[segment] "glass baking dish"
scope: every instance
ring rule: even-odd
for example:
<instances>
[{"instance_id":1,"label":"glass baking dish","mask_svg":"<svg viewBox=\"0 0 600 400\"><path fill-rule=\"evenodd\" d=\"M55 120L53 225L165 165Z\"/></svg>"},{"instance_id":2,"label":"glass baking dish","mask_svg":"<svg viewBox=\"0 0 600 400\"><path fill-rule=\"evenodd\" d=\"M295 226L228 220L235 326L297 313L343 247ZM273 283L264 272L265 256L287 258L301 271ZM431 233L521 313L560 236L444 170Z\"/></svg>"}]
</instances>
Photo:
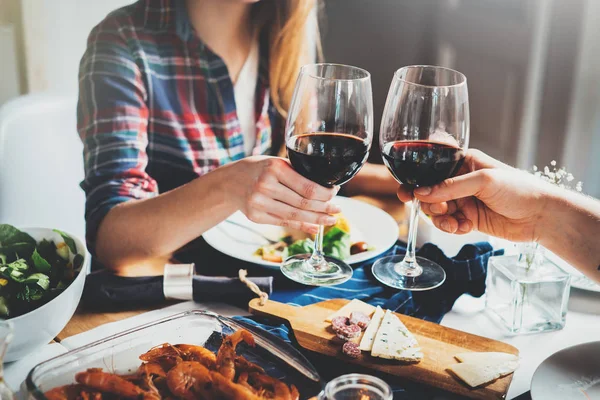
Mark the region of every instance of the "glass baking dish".
<instances>
[{"instance_id":1,"label":"glass baking dish","mask_svg":"<svg viewBox=\"0 0 600 400\"><path fill-rule=\"evenodd\" d=\"M73 383L75 374L90 368L102 368L106 371L121 374L127 374L135 372L141 363L139 356L151 348L164 343L201 345L215 352L219 347L224 336L240 329L246 329L254 335L256 346L251 348L243 343L238 346L238 354L263 367L266 373L298 388L302 399L313 397L319 393L323 385L321 378L312 364L292 346L264 330L234 319L223 317L208 311L188 311L131 329L84 346L39 364L31 370L26 380L26 386L28 399L47 400L43 393L57 386Z\"/></svg>"}]
</instances>

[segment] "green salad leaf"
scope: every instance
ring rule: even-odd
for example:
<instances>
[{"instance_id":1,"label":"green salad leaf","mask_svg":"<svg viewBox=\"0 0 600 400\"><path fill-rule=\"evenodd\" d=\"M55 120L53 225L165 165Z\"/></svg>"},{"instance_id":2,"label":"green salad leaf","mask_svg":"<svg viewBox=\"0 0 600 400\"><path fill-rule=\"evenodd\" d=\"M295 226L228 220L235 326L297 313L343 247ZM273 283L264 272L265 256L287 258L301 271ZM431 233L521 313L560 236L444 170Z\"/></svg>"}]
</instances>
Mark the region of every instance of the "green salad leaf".
<instances>
[{"instance_id":1,"label":"green salad leaf","mask_svg":"<svg viewBox=\"0 0 600 400\"><path fill-rule=\"evenodd\" d=\"M42 273L35 273L30 275L29 275L25 281L25 283L32 284L36 284L41 288L44 290L48 290L50 285L50 280L48 276Z\"/></svg>"},{"instance_id":2,"label":"green salad leaf","mask_svg":"<svg viewBox=\"0 0 600 400\"><path fill-rule=\"evenodd\" d=\"M22 259L19 259L5 266L9 267L8 268L19 271L25 271L29 268L28 267L26 260Z\"/></svg>"},{"instance_id":3,"label":"green salad leaf","mask_svg":"<svg viewBox=\"0 0 600 400\"><path fill-rule=\"evenodd\" d=\"M301 240L297 240L286 248L283 253L283 258L299 254L303 254L312 253L314 246L314 242L309 238Z\"/></svg>"},{"instance_id":4,"label":"green salad leaf","mask_svg":"<svg viewBox=\"0 0 600 400\"><path fill-rule=\"evenodd\" d=\"M343 260L350 257L351 239L350 234L346 232L335 226L334 226L324 235L323 240L323 250L326 255Z\"/></svg>"},{"instance_id":5,"label":"green salad leaf","mask_svg":"<svg viewBox=\"0 0 600 400\"><path fill-rule=\"evenodd\" d=\"M39 287L26 285L17 293L16 298L29 303L30 302L37 301L43 298L44 294L44 290Z\"/></svg>"},{"instance_id":6,"label":"green salad leaf","mask_svg":"<svg viewBox=\"0 0 600 400\"><path fill-rule=\"evenodd\" d=\"M10 245L18 243L28 243L33 246L37 245L35 239L28 234L19 230L11 225L5 224L0 224L0 247L7 245Z\"/></svg>"},{"instance_id":7,"label":"green salad leaf","mask_svg":"<svg viewBox=\"0 0 600 400\"><path fill-rule=\"evenodd\" d=\"M25 233L10 225L6 224L0 224L0 252L3 256L3 263L5 263L9 260L21 257L29 258L36 246L36 241L29 234Z\"/></svg>"},{"instance_id":8,"label":"green salad leaf","mask_svg":"<svg viewBox=\"0 0 600 400\"><path fill-rule=\"evenodd\" d=\"M37 249L35 249L32 255L32 260L34 264L35 269L40 272L49 272L52 268L51 264L47 261L38 253Z\"/></svg>"},{"instance_id":9,"label":"green salad leaf","mask_svg":"<svg viewBox=\"0 0 600 400\"><path fill-rule=\"evenodd\" d=\"M350 257L351 239L350 234L334 226L323 236L323 251L325 255L334 257L343 260ZM314 246L314 242L309 238L306 239L298 240L291 244L284 250L283 257L285 258L294 255L312 253Z\"/></svg>"},{"instance_id":10,"label":"green salad leaf","mask_svg":"<svg viewBox=\"0 0 600 400\"><path fill-rule=\"evenodd\" d=\"M54 232L60 234L63 239L68 246L70 250L73 254L77 254L77 249L75 241L67 234L59 230L55 229L54 228Z\"/></svg>"}]
</instances>

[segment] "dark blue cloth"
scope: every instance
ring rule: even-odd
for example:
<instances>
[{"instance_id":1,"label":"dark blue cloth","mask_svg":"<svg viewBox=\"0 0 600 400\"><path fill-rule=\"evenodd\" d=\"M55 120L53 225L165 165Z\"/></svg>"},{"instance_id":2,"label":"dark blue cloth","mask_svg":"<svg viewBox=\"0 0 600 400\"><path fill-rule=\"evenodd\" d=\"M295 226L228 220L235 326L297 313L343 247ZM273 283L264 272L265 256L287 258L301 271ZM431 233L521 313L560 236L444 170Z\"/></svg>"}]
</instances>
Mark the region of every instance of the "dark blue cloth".
<instances>
[{"instance_id":1,"label":"dark blue cloth","mask_svg":"<svg viewBox=\"0 0 600 400\"><path fill-rule=\"evenodd\" d=\"M457 298L466 293L478 297L484 294L488 259L492 256L503 254L503 250L494 251L489 243L484 242L464 246L455 257L449 258L434 244L425 244L416 254L436 262L443 267L447 275L445 283L438 288L432 290L419 292L400 291L386 287L374 278L371 272L373 260L366 262L355 269L352 279L342 285L330 287L320 287L296 286L275 291L271 297L272 300L299 306L303 306L335 298L358 299L373 305L378 305L383 308L437 323L441 321L444 315L451 310ZM385 379L393 386L395 399L432 399L439 395L439 391L406 382L398 382ZM316 355L307 354L326 381L347 372L358 372L354 367ZM241 320L264 329L288 342L295 343L286 324L270 324L259 318L237 317ZM384 255L404 254L406 250L402 244L398 244ZM446 393L444 398L454 398Z\"/></svg>"}]
</instances>

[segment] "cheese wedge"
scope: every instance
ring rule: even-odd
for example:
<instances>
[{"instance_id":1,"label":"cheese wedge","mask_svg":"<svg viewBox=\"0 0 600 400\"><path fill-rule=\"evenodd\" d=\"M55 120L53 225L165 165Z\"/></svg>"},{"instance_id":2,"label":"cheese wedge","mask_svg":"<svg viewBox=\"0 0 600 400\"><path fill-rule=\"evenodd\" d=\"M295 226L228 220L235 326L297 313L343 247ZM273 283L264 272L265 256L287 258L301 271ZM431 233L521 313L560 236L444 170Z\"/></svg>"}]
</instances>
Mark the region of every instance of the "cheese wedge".
<instances>
[{"instance_id":1,"label":"cheese wedge","mask_svg":"<svg viewBox=\"0 0 600 400\"><path fill-rule=\"evenodd\" d=\"M461 362L466 363L478 363L481 365L495 365L502 364L506 362L515 361L519 360L518 356L512 354L499 352L469 352L465 353L456 354L454 357Z\"/></svg>"},{"instance_id":2,"label":"cheese wedge","mask_svg":"<svg viewBox=\"0 0 600 400\"><path fill-rule=\"evenodd\" d=\"M518 366L518 361L507 361L500 364L490 365L482 364L478 362L474 363L461 363L453 365L446 369L451 372L471 387L477 387L491 382L503 376L505 376L515 371Z\"/></svg>"},{"instance_id":3,"label":"cheese wedge","mask_svg":"<svg viewBox=\"0 0 600 400\"><path fill-rule=\"evenodd\" d=\"M385 313L381 307L377 306L369 324L366 329L360 342L359 348L363 351L371 351L373 346L374 341L376 334L379 329Z\"/></svg>"},{"instance_id":4,"label":"cheese wedge","mask_svg":"<svg viewBox=\"0 0 600 400\"><path fill-rule=\"evenodd\" d=\"M368 316L371 316L375 310L375 307L354 298L353 300L328 317L325 321L330 322L336 317L340 316L349 317L352 312L360 312Z\"/></svg>"},{"instance_id":5,"label":"cheese wedge","mask_svg":"<svg viewBox=\"0 0 600 400\"><path fill-rule=\"evenodd\" d=\"M386 310L383 319L375 337L371 352L371 356L389 359L393 359L408 362L417 362L423 359L423 353L421 352L416 339L413 335L393 312Z\"/></svg>"}]
</instances>

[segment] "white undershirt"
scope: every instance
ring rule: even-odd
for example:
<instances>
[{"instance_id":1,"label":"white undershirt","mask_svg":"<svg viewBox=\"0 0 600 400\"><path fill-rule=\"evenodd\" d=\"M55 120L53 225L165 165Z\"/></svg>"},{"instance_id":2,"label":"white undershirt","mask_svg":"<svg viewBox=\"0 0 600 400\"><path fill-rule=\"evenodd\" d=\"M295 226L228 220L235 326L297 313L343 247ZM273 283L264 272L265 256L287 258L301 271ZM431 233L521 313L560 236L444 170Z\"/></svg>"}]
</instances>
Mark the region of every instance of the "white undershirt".
<instances>
[{"instance_id":1,"label":"white undershirt","mask_svg":"<svg viewBox=\"0 0 600 400\"><path fill-rule=\"evenodd\" d=\"M255 40L252 45L251 49L234 85L234 94L237 114L243 135L244 150L246 155L251 155L256 142L256 127L255 98L256 86L258 77L259 53L258 42Z\"/></svg>"}]
</instances>

